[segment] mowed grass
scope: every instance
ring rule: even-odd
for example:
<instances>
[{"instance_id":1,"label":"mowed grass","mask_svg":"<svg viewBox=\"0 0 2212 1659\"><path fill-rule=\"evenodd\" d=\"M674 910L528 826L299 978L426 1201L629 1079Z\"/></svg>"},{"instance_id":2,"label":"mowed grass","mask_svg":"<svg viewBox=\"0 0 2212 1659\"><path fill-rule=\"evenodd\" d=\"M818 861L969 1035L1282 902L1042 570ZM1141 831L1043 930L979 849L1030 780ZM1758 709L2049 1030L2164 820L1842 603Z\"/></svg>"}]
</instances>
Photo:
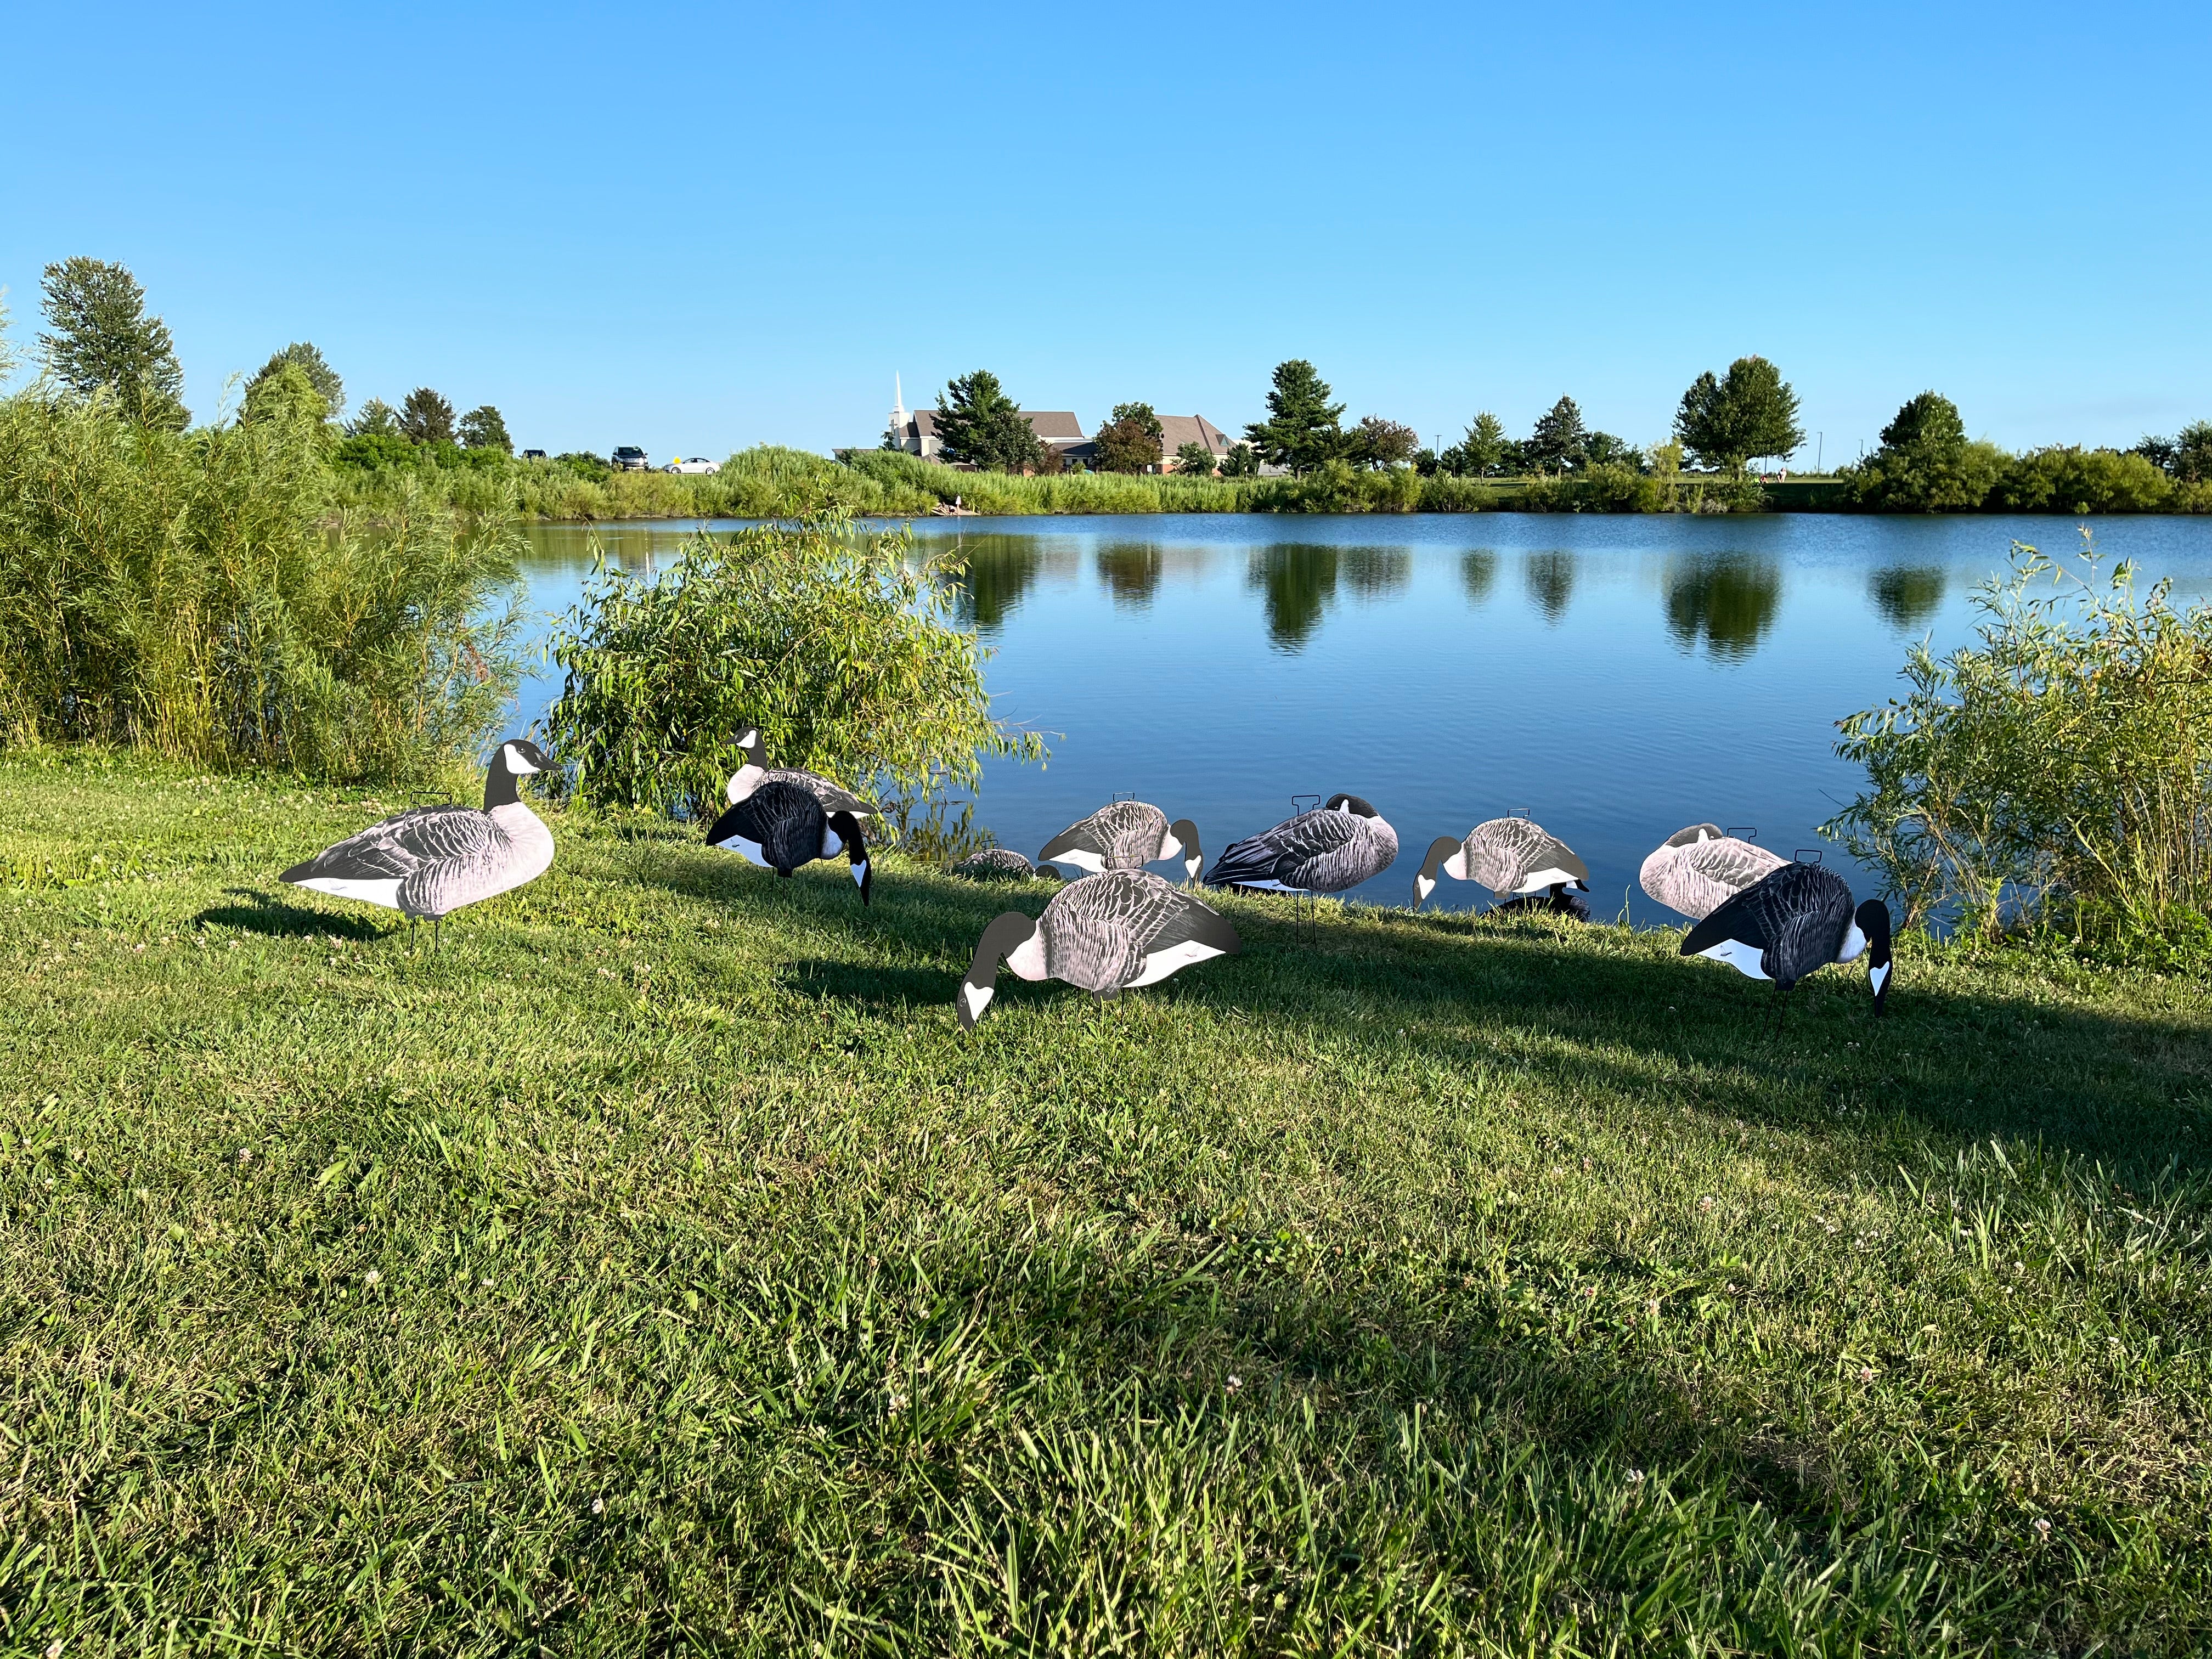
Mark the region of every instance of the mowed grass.
<instances>
[{"instance_id":1,"label":"mowed grass","mask_svg":"<svg viewBox=\"0 0 2212 1659\"><path fill-rule=\"evenodd\" d=\"M839 869L781 882L705 849L682 827L549 814L562 849L546 879L459 917L433 958L383 915L281 887L278 869L405 801L79 755L0 761L0 1651L39 1652L1072 1653L2195 1653L2210 1642L2206 986L1905 946L1883 1023L1854 971L1816 977L1778 1036L1769 988L1676 956L1671 933L1324 909L1310 948L1277 904L1224 899L1248 950L1111 1003L1010 979L976 1034L957 1029L952 990L984 922L1046 890L975 888L884 860L867 911Z\"/></svg>"}]
</instances>

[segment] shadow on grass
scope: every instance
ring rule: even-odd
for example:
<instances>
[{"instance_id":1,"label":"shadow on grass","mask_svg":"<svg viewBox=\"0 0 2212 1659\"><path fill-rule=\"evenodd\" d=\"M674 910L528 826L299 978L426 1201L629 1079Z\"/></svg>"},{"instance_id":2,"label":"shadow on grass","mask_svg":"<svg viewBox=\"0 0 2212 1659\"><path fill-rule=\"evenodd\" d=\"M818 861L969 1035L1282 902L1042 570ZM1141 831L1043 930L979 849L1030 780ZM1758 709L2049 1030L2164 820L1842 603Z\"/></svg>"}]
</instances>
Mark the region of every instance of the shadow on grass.
<instances>
[{"instance_id":1,"label":"shadow on grass","mask_svg":"<svg viewBox=\"0 0 2212 1659\"><path fill-rule=\"evenodd\" d=\"M779 984L795 995L821 1001L837 1001L857 1005L880 1014L908 1014L921 1009L951 1006L960 976L950 971L893 967L880 967L820 957L788 962L778 975Z\"/></svg>"},{"instance_id":2,"label":"shadow on grass","mask_svg":"<svg viewBox=\"0 0 2212 1659\"><path fill-rule=\"evenodd\" d=\"M382 939L389 931L366 919L289 904L260 890L233 888L225 890L225 896L243 902L210 907L193 917L193 926L229 927L275 938L338 937L363 942Z\"/></svg>"}]
</instances>

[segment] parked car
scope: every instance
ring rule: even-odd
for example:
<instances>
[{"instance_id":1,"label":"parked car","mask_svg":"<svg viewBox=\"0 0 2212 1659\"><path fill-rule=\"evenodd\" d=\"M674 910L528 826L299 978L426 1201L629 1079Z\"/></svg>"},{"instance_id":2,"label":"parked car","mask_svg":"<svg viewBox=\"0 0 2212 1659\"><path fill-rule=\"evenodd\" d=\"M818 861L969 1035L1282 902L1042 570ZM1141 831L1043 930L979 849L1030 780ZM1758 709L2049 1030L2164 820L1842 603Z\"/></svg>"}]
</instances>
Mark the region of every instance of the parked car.
<instances>
[{"instance_id":1,"label":"parked car","mask_svg":"<svg viewBox=\"0 0 2212 1659\"><path fill-rule=\"evenodd\" d=\"M649 463L645 451L637 446L619 446L613 450L611 459L612 469L618 471L649 471Z\"/></svg>"},{"instance_id":2,"label":"parked car","mask_svg":"<svg viewBox=\"0 0 2212 1659\"><path fill-rule=\"evenodd\" d=\"M547 452L541 448L526 448L521 453L521 458L526 459L547 459Z\"/></svg>"},{"instance_id":3,"label":"parked car","mask_svg":"<svg viewBox=\"0 0 2212 1659\"><path fill-rule=\"evenodd\" d=\"M680 459L666 465L663 470L672 474L699 475L715 475L720 471L720 464L708 458L694 457L687 459Z\"/></svg>"}]
</instances>

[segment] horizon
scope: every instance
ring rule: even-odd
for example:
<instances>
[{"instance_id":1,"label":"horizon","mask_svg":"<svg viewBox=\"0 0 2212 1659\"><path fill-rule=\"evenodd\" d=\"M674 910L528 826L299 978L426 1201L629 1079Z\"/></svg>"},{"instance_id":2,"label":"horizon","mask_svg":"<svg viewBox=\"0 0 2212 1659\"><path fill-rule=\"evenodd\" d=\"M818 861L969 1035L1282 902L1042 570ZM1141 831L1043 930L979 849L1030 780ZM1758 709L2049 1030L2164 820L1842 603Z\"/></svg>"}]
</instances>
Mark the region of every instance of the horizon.
<instances>
[{"instance_id":1,"label":"horizon","mask_svg":"<svg viewBox=\"0 0 2212 1659\"><path fill-rule=\"evenodd\" d=\"M1518 436L1563 393L1597 427L1642 445L1662 441L1688 382L1751 353L1771 359L1800 394L1808 441L1794 466L1853 459L1907 397L1932 387L1959 404L1969 433L2018 450L2060 442L2119 447L2212 415L2212 349L2200 328L2206 187L2186 161L2212 21L2168 5L2101 13L1960 6L1787 19L1735 7L1690 25L1613 6L1561 26L1522 15L1432 9L1376 27L1314 8L1184 40L1018 12L869 21L678 9L621 32L582 9L398 9L365 20L237 7L211 21L130 7L105 15L97 102L89 101L81 33L56 12L16 21L21 60L61 68L21 90L0 120L19 163L0 190L0 270L20 349L36 347L41 268L79 253L128 264L175 336L195 420L210 420L272 351L311 340L343 376L349 408L429 385L461 408L496 404L520 447L716 456L767 441L822 452L879 442L897 374L908 408L934 404L949 377L987 367L1025 409L1073 409L1089 433L1116 402L1203 415L1234 436L1257 418L1276 362L1310 359L1356 418L1378 413L1448 445L1484 409Z\"/></svg>"}]
</instances>

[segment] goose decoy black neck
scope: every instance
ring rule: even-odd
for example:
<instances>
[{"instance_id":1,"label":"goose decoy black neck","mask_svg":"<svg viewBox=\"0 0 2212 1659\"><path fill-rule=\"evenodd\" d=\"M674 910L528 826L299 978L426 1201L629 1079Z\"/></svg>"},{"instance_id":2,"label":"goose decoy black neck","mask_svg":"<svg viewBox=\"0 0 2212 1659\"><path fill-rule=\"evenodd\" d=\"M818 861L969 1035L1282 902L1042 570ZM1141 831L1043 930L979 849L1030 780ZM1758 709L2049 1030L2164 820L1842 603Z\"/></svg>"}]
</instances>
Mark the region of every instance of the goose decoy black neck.
<instances>
[{"instance_id":1,"label":"goose decoy black neck","mask_svg":"<svg viewBox=\"0 0 2212 1659\"><path fill-rule=\"evenodd\" d=\"M1173 858L1181 854L1187 880L1195 882L1203 866L1203 856L1199 831L1191 819L1181 818L1170 824L1168 843L1162 848L1161 858Z\"/></svg>"},{"instance_id":2,"label":"goose decoy black neck","mask_svg":"<svg viewBox=\"0 0 2212 1659\"><path fill-rule=\"evenodd\" d=\"M487 771L483 806L487 813L501 806L520 803L517 778L550 770L553 764L534 742L517 738L502 744L498 756Z\"/></svg>"},{"instance_id":3,"label":"goose decoy black neck","mask_svg":"<svg viewBox=\"0 0 2212 1659\"><path fill-rule=\"evenodd\" d=\"M1877 1018L1886 1014L1886 998L1892 974L1892 918L1887 905L1875 899L1859 904L1854 916L1854 931L1864 941L1863 949L1869 965L1869 982L1873 994ZM1847 961L1851 958L1847 955L1839 959Z\"/></svg>"},{"instance_id":4,"label":"goose decoy black neck","mask_svg":"<svg viewBox=\"0 0 2212 1659\"><path fill-rule=\"evenodd\" d=\"M1462 839L1455 837L1438 837L1431 842L1414 881L1416 909L1435 889L1440 872L1462 881L1468 878Z\"/></svg>"},{"instance_id":5,"label":"goose decoy black neck","mask_svg":"<svg viewBox=\"0 0 2212 1659\"><path fill-rule=\"evenodd\" d=\"M1028 979L1043 976L1042 952L1038 944L1036 920L1019 912L1002 913L989 924L980 939L959 990L958 1008L960 1024L964 1030L973 1030L995 996L995 982L1000 964L1010 957L1021 957L1013 969ZM1036 958L1030 963L1024 952Z\"/></svg>"}]
</instances>

